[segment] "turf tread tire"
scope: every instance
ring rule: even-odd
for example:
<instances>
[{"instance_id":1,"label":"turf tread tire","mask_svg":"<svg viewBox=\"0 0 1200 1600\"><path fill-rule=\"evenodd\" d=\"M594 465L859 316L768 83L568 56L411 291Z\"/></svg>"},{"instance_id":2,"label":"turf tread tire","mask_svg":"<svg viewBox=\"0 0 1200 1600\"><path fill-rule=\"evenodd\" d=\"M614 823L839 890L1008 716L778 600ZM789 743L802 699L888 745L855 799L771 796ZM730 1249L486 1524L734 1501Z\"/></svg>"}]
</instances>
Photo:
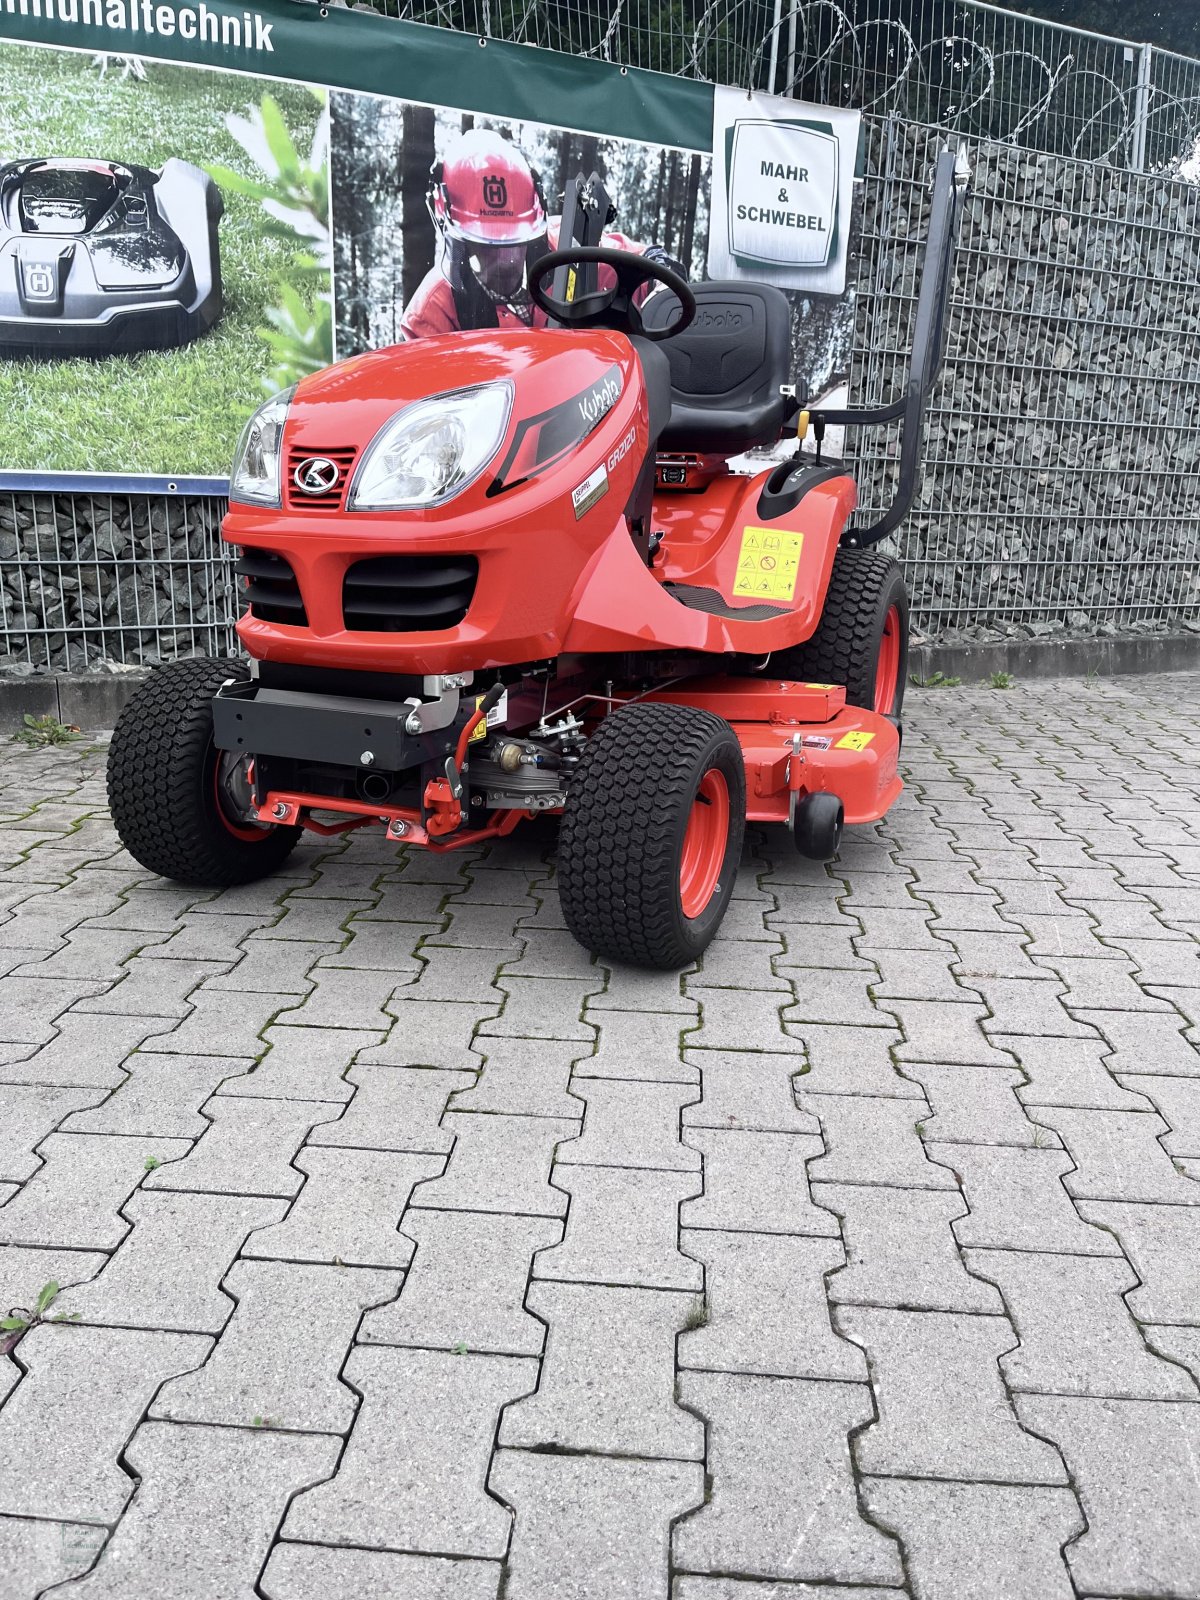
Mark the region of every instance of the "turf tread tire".
<instances>
[{"instance_id":1,"label":"turf tread tire","mask_svg":"<svg viewBox=\"0 0 1200 1600\"><path fill-rule=\"evenodd\" d=\"M884 619L890 604L898 605L901 622L901 653L895 698L890 715L900 716L907 674L908 599L900 563L874 550L840 549L836 552L821 618L815 633L804 643L771 655L769 671L795 681L828 682L846 686L847 704L873 710L876 667Z\"/></svg>"},{"instance_id":2,"label":"turf tread tire","mask_svg":"<svg viewBox=\"0 0 1200 1600\"><path fill-rule=\"evenodd\" d=\"M564 919L578 942L604 957L651 968L674 971L696 958L715 934L731 896L744 835L746 802L744 762L736 735L725 719L693 707L644 703L623 708L604 719L589 740L573 775L559 835L558 884ZM730 831L720 886L705 912L692 921L683 916L679 888L679 866L684 830L701 777L711 765L719 765L729 787Z\"/></svg>"},{"instance_id":3,"label":"turf tread tire","mask_svg":"<svg viewBox=\"0 0 1200 1600\"><path fill-rule=\"evenodd\" d=\"M298 842L300 827L275 827L254 842L238 839L221 824L211 786L213 765L211 701L218 688L230 678L248 679L245 663L213 657L174 662L158 669L137 688L118 716L107 761L107 795L116 830L129 853L149 870L174 881L208 887L226 887L255 881L276 871Z\"/></svg>"}]
</instances>

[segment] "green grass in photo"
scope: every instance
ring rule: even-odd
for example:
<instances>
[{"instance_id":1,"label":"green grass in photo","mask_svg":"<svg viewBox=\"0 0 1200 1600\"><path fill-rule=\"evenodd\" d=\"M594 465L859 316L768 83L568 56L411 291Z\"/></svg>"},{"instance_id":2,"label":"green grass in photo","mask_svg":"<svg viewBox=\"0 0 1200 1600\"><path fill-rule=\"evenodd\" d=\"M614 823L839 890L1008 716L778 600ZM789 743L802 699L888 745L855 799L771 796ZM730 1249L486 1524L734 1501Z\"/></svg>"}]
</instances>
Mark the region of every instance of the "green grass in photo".
<instances>
[{"instance_id":1,"label":"green grass in photo","mask_svg":"<svg viewBox=\"0 0 1200 1600\"><path fill-rule=\"evenodd\" d=\"M183 349L93 360L0 361L0 470L225 475L244 419L263 399L263 380L273 356L260 336L278 299L278 280L288 279L304 248L274 234L258 200L224 190L225 212L219 231L225 309L221 320L211 332ZM102 76L87 54L0 44L0 161L53 156L118 160L157 168L172 155L204 168L220 164L252 179L259 174L223 124L227 113L245 114L268 93L273 97L298 148L309 149L322 107L316 96L303 86L146 61L144 80L122 75L118 61ZM317 291L310 274L296 273L299 291L311 305Z\"/></svg>"}]
</instances>

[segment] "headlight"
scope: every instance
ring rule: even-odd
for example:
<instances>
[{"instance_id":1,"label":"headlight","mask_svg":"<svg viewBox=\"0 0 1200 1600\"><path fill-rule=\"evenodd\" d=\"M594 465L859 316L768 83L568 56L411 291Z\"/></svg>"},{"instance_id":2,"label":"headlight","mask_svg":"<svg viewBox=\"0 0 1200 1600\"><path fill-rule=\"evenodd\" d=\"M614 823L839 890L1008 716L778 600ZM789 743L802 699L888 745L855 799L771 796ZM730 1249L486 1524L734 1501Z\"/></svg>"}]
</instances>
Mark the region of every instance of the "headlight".
<instances>
[{"instance_id":1,"label":"headlight","mask_svg":"<svg viewBox=\"0 0 1200 1600\"><path fill-rule=\"evenodd\" d=\"M281 441L289 405L296 386L292 386L271 398L253 414L242 433L230 473L230 499L275 507L281 505Z\"/></svg>"},{"instance_id":2,"label":"headlight","mask_svg":"<svg viewBox=\"0 0 1200 1600\"><path fill-rule=\"evenodd\" d=\"M350 492L349 504L352 509L400 509L437 506L458 494L479 476L503 441L512 405L512 385L503 381L439 395L409 406L392 418L377 435L363 457Z\"/></svg>"}]
</instances>

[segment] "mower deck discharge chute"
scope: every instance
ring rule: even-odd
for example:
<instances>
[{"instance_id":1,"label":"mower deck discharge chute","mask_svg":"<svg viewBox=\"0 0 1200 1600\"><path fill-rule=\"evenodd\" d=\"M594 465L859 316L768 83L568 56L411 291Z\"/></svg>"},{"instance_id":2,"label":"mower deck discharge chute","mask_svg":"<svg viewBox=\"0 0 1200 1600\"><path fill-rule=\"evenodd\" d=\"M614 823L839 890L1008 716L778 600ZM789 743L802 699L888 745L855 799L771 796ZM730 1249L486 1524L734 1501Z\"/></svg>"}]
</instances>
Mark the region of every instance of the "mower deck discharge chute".
<instances>
[{"instance_id":1,"label":"mower deck discharge chute","mask_svg":"<svg viewBox=\"0 0 1200 1600\"><path fill-rule=\"evenodd\" d=\"M269 874L306 829L329 834L375 824L392 840L441 852L496 838L543 811L561 815L557 873L566 923L584 945L617 960L673 969L696 957L715 934L732 893L746 821L785 824L804 855L832 858L844 825L878 820L896 798L909 610L899 565L869 547L897 524L916 492L925 404L939 369L960 188L950 154L939 160L910 381L898 405L873 412L801 413L789 381L789 309L779 290L738 282L689 285L666 265L592 244L610 210L599 179L577 179L566 197L561 248L536 262L528 291L558 326L438 336L336 365L266 404L249 423L234 465L224 538L236 548L247 608L237 628L251 664L199 659L159 669L129 702L116 727L109 763L109 799L123 842L146 867L182 881L229 885ZM899 502L874 529L851 529L856 487L842 464L796 455L753 478L729 472L729 458L806 427L903 419Z\"/></svg>"},{"instance_id":2,"label":"mower deck discharge chute","mask_svg":"<svg viewBox=\"0 0 1200 1600\"><path fill-rule=\"evenodd\" d=\"M159 171L119 162L59 158L17 161L0 167L0 357L59 358L123 355L179 347L207 332L223 314L217 231L223 207L219 191L205 172L173 157Z\"/></svg>"}]
</instances>

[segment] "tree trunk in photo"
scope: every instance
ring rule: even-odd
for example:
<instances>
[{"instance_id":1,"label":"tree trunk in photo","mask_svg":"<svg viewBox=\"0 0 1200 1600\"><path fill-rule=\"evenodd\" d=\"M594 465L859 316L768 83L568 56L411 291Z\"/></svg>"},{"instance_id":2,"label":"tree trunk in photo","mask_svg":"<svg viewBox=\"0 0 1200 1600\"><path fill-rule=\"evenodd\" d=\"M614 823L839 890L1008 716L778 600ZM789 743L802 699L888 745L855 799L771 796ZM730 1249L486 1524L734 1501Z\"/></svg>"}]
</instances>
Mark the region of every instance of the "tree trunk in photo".
<instances>
[{"instance_id":1,"label":"tree trunk in photo","mask_svg":"<svg viewBox=\"0 0 1200 1600\"><path fill-rule=\"evenodd\" d=\"M405 106L402 121L402 138L399 159L401 199L401 243L400 282L397 286L402 304L407 304L435 259L437 243L426 205L426 195L430 180L430 169L435 159L434 130L434 113L429 107Z\"/></svg>"},{"instance_id":2,"label":"tree trunk in photo","mask_svg":"<svg viewBox=\"0 0 1200 1600\"><path fill-rule=\"evenodd\" d=\"M693 271L693 256L695 241L695 229L701 168L701 159L699 155L693 155L690 160L682 238L679 258L689 273Z\"/></svg>"}]
</instances>

